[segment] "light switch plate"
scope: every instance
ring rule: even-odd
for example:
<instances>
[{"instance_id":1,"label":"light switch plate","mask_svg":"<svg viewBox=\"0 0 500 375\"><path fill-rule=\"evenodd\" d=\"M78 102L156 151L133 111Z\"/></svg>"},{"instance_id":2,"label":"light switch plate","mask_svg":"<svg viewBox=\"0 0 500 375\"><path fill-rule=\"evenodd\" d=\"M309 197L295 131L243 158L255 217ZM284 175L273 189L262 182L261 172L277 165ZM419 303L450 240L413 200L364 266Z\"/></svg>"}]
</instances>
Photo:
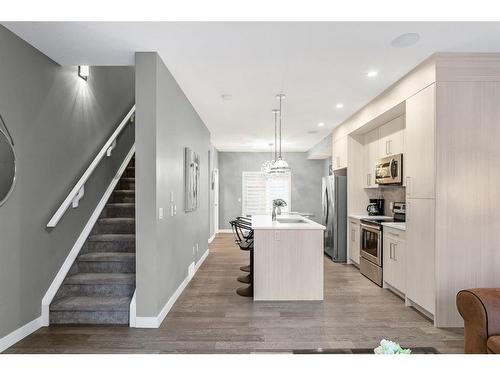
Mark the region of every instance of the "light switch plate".
<instances>
[{"instance_id":1,"label":"light switch plate","mask_svg":"<svg viewBox=\"0 0 500 375\"><path fill-rule=\"evenodd\" d=\"M163 207L159 207L159 218L160 220L163 219L164 215L164 212Z\"/></svg>"}]
</instances>

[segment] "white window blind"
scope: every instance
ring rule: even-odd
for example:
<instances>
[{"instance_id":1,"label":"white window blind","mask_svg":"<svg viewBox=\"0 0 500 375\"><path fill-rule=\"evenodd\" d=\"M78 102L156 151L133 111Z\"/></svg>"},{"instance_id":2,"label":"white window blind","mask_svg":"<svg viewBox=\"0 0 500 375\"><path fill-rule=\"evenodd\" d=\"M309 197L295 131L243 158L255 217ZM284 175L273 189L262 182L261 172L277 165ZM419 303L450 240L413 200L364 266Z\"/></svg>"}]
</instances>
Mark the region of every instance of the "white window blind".
<instances>
[{"instance_id":1,"label":"white window blind","mask_svg":"<svg viewBox=\"0 0 500 375\"><path fill-rule=\"evenodd\" d=\"M269 176L262 172L242 172L242 216L250 215L267 214L272 211L272 203L273 199L282 198L288 205L282 209L282 212L289 212L291 199L291 174L275 175Z\"/></svg>"}]
</instances>

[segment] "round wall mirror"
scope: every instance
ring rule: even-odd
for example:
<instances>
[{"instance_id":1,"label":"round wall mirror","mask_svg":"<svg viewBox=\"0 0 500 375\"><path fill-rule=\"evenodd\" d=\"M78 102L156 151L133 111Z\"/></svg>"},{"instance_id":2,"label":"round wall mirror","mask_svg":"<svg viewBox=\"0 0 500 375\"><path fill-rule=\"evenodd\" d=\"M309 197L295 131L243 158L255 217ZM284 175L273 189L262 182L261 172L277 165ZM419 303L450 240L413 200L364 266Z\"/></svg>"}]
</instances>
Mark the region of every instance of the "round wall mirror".
<instances>
[{"instance_id":1,"label":"round wall mirror","mask_svg":"<svg viewBox=\"0 0 500 375\"><path fill-rule=\"evenodd\" d=\"M12 191L14 186L16 169L15 162L15 155L13 145L9 137L5 133L1 128L0 130L0 206L5 203Z\"/></svg>"}]
</instances>

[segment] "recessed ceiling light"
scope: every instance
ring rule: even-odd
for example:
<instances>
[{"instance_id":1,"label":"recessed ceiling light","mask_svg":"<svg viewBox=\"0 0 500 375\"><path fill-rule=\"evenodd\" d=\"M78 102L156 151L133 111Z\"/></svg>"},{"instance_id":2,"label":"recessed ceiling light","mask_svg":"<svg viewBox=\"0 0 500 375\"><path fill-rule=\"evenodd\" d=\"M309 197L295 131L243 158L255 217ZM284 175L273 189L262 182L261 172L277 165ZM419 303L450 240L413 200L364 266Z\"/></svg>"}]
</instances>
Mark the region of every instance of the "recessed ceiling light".
<instances>
[{"instance_id":1,"label":"recessed ceiling light","mask_svg":"<svg viewBox=\"0 0 500 375\"><path fill-rule=\"evenodd\" d=\"M309 134L316 134L319 132L316 130L310 130L306 132Z\"/></svg>"},{"instance_id":2,"label":"recessed ceiling light","mask_svg":"<svg viewBox=\"0 0 500 375\"><path fill-rule=\"evenodd\" d=\"M405 48L411 46L415 44L419 41L420 37L420 35L416 33L406 33L397 37L391 41L391 46L395 47L396 48Z\"/></svg>"},{"instance_id":3,"label":"recessed ceiling light","mask_svg":"<svg viewBox=\"0 0 500 375\"><path fill-rule=\"evenodd\" d=\"M226 100L230 100L232 99L232 95L230 94L222 94L221 97L222 99L228 101Z\"/></svg>"},{"instance_id":4,"label":"recessed ceiling light","mask_svg":"<svg viewBox=\"0 0 500 375\"><path fill-rule=\"evenodd\" d=\"M344 104L342 103L337 103L336 106L337 109L340 109L344 107Z\"/></svg>"},{"instance_id":5,"label":"recessed ceiling light","mask_svg":"<svg viewBox=\"0 0 500 375\"><path fill-rule=\"evenodd\" d=\"M365 75L369 78L372 78L377 76L378 74L378 72L374 70L370 71Z\"/></svg>"},{"instance_id":6,"label":"recessed ceiling light","mask_svg":"<svg viewBox=\"0 0 500 375\"><path fill-rule=\"evenodd\" d=\"M323 122L319 122L318 125L318 127L324 127L325 125L325 123Z\"/></svg>"}]
</instances>

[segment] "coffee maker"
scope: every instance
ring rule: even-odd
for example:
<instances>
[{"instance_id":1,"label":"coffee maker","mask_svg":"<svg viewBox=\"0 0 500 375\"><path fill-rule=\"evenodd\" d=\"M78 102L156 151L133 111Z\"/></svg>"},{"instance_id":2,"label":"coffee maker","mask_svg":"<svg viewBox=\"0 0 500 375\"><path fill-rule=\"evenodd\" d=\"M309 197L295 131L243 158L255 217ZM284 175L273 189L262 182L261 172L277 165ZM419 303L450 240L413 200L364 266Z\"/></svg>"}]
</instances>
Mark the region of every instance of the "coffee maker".
<instances>
[{"instance_id":1,"label":"coffee maker","mask_svg":"<svg viewBox=\"0 0 500 375\"><path fill-rule=\"evenodd\" d=\"M384 199L369 199L369 203L367 207L367 211L369 216L380 216L384 215Z\"/></svg>"}]
</instances>

